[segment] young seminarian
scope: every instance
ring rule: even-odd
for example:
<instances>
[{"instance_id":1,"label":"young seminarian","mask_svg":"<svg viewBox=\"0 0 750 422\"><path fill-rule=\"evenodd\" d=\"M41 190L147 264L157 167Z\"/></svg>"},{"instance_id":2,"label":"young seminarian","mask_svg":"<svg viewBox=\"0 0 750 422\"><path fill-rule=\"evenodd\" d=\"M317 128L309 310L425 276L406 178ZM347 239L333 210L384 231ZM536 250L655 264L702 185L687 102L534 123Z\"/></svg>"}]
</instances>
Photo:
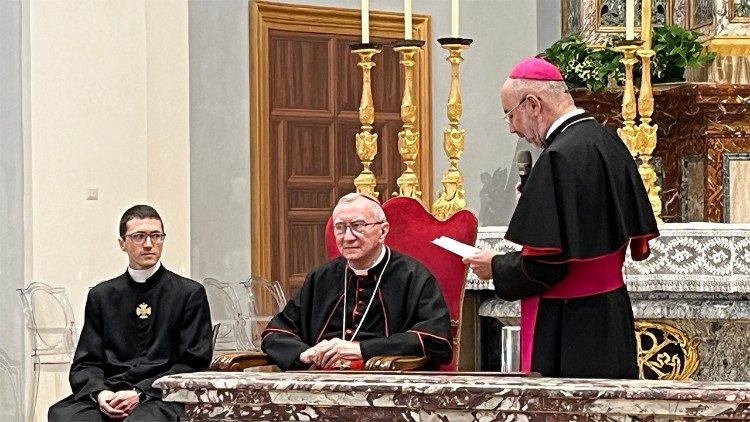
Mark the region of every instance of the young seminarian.
<instances>
[{"instance_id":1,"label":"young seminarian","mask_svg":"<svg viewBox=\"0 0 750 422\"><path fill-rule=\"evenodd\" d=\"M390 228L384 213L376 199L353 192L341 198L333 212L333 232L341 256L311 271L307 276L301 290L271 322L263 333L262 348L282 370L308 368L345 369L360 369L369 358L380 355L404 355L431 356L435 362L449 361L452 357L449 314L437 282L427 269L415 260L392 250L383 244Z\"/></svg>"},{"instance_id":2,"label":"young seminarian","mask_svg":"<svg viewBox=\"0 0 750 422\"><path fill-rule=\"evenodd\" d=\"M159 260L166 235L161 218L155 209L146 205L138 205L126 210L119 224L119 246L129 256L129 266L122 275L97 285L90 290L87 299L84 324L69 376L73 394L49 408L48 420L52 422L63 421L105 421L126 419L130 421L179 421L185 414L183 404L163 402L161 391L151 386L153 382L164 375L191 372L208 368L212 354L210 313L206 293L199 283L179 276L165 268Z\"/></svg>"},{"instance_id":3,"label":"young seminarian","mask_svg":"<svg viewBox=\"0 0 750 422\"><path fill-rule=\"evenodd\" d=\"M628 243L634 260L644 260L650 253L648 241L658 235L656 223L646 192L635 163L623 142L615 133L574 104L559 70L552 64L540 58L528 58L515 65L501 90L501 100L510 130L543 150L528 177L507 230L505 238L522 246L521 252L500 255L493 251L484 250L464 260L480 278L493 279L496 293L505 300L521 300L521 370L538 372L545 376L601 378L638 378L632 307L621 272Z\"/></svg>"}]
</instances>

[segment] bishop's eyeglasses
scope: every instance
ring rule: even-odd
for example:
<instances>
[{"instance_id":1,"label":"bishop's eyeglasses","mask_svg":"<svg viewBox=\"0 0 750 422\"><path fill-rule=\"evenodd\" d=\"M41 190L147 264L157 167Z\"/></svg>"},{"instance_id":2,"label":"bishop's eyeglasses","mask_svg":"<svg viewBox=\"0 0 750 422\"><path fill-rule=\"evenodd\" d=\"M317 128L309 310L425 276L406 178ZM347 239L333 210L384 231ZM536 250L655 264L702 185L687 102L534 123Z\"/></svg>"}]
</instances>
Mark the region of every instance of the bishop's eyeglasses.
<instances>
[{"instance_id":1,"label":"bishop's eyeglasses","mask_svg":"<svg viewBox=\"0 0 750 422\"><path fill-rule=\"evenodd\" d=\"M508 125L512 124L511 123L511 119L510 116L513 111L524 103L528 97L529 96L526 96L522 99L521 99L519 103L508 111L503 117L503 118Z\"/></svg>"},{"instance_id":2,"label":"bishop's eyeglasses","mask_svg":"<svg viewBox=\"0 0 750 422\"><path fill-rule=\"evenodd\" d=\"M166 236L166 233L157 232L151 233L136 232L131 234L127 234L123 237L128 237L136 244L143 244L146 240L146 238L150 238L152 244L156 244L163 243Z\"/></svg>"},{"instance_id":3,"label":"bishop's eyeglasses","mask_svg":"<svg viewBox=\"0 0 750 422\"><path fill-rule=\"evenodd\" d=\"M374 222L369 223L364 221L359 220L348 223L340 222L334 224L333 229L335 235L342 235L346 233L347 228L350 228L353 234L364 234L368 226L386 223L384 221Z\"/></svg>"}]
</instances>

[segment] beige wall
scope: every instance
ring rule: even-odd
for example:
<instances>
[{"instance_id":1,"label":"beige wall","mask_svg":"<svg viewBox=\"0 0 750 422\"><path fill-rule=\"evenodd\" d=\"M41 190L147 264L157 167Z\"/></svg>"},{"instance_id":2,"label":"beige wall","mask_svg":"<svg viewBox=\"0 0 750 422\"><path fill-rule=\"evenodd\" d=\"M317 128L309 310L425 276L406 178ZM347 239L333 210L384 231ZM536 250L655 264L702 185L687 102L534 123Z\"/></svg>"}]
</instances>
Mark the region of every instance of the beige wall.
<instances>
[{"instance_id":1,"label":"beige wall","mask_svg":"<svg viewBox=\"0 0 750 422\"><path fill-rule=\"evenodd\" d=\"M26 144L30 151L26 190L30 205L27 216L31 237L25 249L30 257L28 279L67 287L77 320L82 323L85 298L89 287L124 270L128 260L116 243L119 217L126 208L136 203L147 203L156 206L165 221L168 236L163 259L167 267L183 275L190 274L189 208L188 35L187 2L176 0L57 0L27 2L29 27L24 54L29 65L25 72ZM52 388L40 392L39 413L45 414L52 401L61 398L62 390ZM86 200L88 188L98 188L98 200Z\"/></svg>"}]
</instances>

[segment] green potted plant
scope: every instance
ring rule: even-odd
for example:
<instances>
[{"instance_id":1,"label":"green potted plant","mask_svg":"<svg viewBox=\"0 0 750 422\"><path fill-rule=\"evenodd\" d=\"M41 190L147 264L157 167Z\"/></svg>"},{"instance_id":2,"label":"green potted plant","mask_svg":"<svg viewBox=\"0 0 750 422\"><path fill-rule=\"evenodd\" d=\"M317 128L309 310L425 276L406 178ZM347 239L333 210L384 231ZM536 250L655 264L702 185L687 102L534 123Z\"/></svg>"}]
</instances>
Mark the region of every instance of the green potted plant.
<instances>
[{"instance_id":1,"label":"green potted plant","mask_svg":"<svg viewBox=\"0 0 750 422\"><path fill-rule=\"evenodd\" d=\"M558 67L565 78L569 89L584 87L596 92L600 91L614 82L621 82L624 78L624 70L619 61L622 55L608 46L601 48L590 48L577 33L559 40L544 51L543 56Z\"/></svg>"},{"instance_id":2,"label":"green potted plant","mask_svg":"<svg viewBox=\"0 0 750 422\"><path fill-rule=\"evenodd\" d=\"M683 81L685 68L701 66L715 59L715 53L705 51L699 39L701 33L670 25L654 27L652 45L655 55L652 59L652 76L656 82L664 82Z\"/></svg>"},{"instance_id":3,"label":"green potted plant","mask_svg":"<svg viewBox=\"0 0 750 422\"><path fill-rule=\"evenodd\" d=\"M577 33L559 40L544 51L543 56L559 67L570 89L580 87L584 87L596 92L614 83L621 84L624 80L624 67L620 61L623 55L612 48L611 42L620 38L616 35L606 47L590 48ZM684 29L677 26L667 25L653 28L652 48L655 52L652 62L651 74L654 82L665 82L682 81L685 68L704 65L715 58L715 53L705 51L699 39L701 33ZM634 69L635 84L639 84L642 63L638 62Z\"/></svg>"}]
</instances>

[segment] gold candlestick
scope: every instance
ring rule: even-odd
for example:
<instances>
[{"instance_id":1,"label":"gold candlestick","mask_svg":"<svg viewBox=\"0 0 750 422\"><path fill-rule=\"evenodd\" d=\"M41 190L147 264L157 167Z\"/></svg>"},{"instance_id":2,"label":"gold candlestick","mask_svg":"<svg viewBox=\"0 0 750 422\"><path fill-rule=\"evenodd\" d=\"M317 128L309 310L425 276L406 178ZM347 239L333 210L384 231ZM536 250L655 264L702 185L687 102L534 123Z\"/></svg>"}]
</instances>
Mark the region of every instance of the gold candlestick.
<instances>
[{"instance_id":1,"label":"gold candlestick","mask_svg":"<svg viewBox=\"0 0 750 422\"><path fill-rule=\"evenodd\" d=\"M657 132L658 126L650 124L654 108L654 103L651 79L651 58L656 54L652 49L652 16L651 1L645 0L642 3L641 26L641 37L643 41L642 47L637 51L637 55L641 58L642 66L641 84L638 101L638 108L641 122L638 127L637 140L637 147L640 160L639 172L646 188L656 221L661 224L662 203L659 195L661 188L656 185L657 175L651 162L652 154L657 142Z\"/></svg>"},{"instance_id":2,"label":"gold candlestick","mask_svg":"<svg viewBox=\"0 0 750 422\"><path fill-rule=\"evenodd\" d=\"M417 111L417 107L414 102L414 95L413 78L416 55L424 44L422 40L403 40L394 44L394 51L400 52L401 58L400 62L404 68L404 89L400 113L404 128L398 134L398 149L406 168L403 173L397 180L399 188L398 196L412 197L420 201L422 193L420 189L418 177L413 168L415 162L417 158L419 149L420 133L415 126Z\"/></svg>"},{"instance_id":3,"label":"gold candlestick","mask_svg":"<svg viewBox=\"0 0 750 422\"><path fill-rule=\"evenodd\" d=\"M441 180L443 190L432 206L432 212L435 217L443 220L448 218L458 211L466 207L465 194L462 175L457 166L464 149L464 143L465 129L459 129L459 123L462 113L462 105L459 78L459 66L463 59L461 55L463 50L468 49L473 40L460 38L443 38L438 40L442 47L450 51L447 59L451 64L451 83L449 97L447 105L447 115L449 122L449 126L444 132L443 146L450 162L449 168Z\"/></svg>"},{"instance_id":4,"label":"gold candlestick","mask_svg":"<svg viewBox=\"0 0 750 422\"><path fill-rule=\"evenodd\" d=\"M622 42L615 48L625 56L620 60L625 66L626 81L623 95L622 112L624 127L618 130L619 135L626 145L632 156L640 159L641 163L638 168L639 173L643 182L655 217L658 223L662 223L661 217L662 205L659 194L661 189L656 183L657 175L651 162L652 154L657 142L657 132L658 126L650 124L654 108L653 92L650 73L651 59L655 54L651 47L651 7L650 0L642 1L641 34L641 40ZM636 55L641 58L642 64L641 86L639 91L636 111L636 105L632 72L634 64L637 63ZM640 114L640 124L635 126L636 114Z\"/></svg>"},{"instance_id":5,"label":"gold candlestick","mask_svg":"<svg viewBox=\"0 0 750 422\"><path fill-rule=\"evenodd\" d=\"M637 142L638 138L638 130L635 124L636 112L636 101L633 77L633 68L638 60L635 56L636 51L641 41L625 41L614 47L617 51L622 53L624 57L620 61L625 65L625 86L623 94L621 113L623 117L624 127L618 129L618 134L621 138L634 158L636 158L638 154Z\"/></svg>"},{"instance_id":6,"label":"gold candlestick","mask_svg":"<svg viewBox=\"0 0 750 422\"><path fill-rule=\"evenodd\" d=\"M650 123L654 108L654 103L652 86L651 82L650 65L651 59L656 53L648 47L637 51L637 55L642 59L642 72L641 87L638 100L638 106L640 117L640 124L638 127L638 134L637 147L640 160L639 172L646 188L653 211L658 223L662 223L661 217L662 209L662 203L659 195L661 188L656 185L657 175L651 162L652 154L657 142L657 133L658 125L651 125Z\"/></svg>"},{"instance_id":7,"label":"gold candlestick","mask_svg":"<svg viewBox=\"0 0 750 422\"><path fill-rule=\"evenodd\" d=\"M359 118L361 125L361 131L356 134L356 151L363 165L363 170L354 180L357 192L368 194L377 198L379 194L376 190L376 179L370 167L377 153L377 144L378 134L372 133L375 111L371 86L371 69L376 65L372 59L375 54L381 52L380 46L373 44L356 44L351 46L352 52L359 56L358 66L362 69L362 94L359 109Z\"/></svg>"}]
</instances>

